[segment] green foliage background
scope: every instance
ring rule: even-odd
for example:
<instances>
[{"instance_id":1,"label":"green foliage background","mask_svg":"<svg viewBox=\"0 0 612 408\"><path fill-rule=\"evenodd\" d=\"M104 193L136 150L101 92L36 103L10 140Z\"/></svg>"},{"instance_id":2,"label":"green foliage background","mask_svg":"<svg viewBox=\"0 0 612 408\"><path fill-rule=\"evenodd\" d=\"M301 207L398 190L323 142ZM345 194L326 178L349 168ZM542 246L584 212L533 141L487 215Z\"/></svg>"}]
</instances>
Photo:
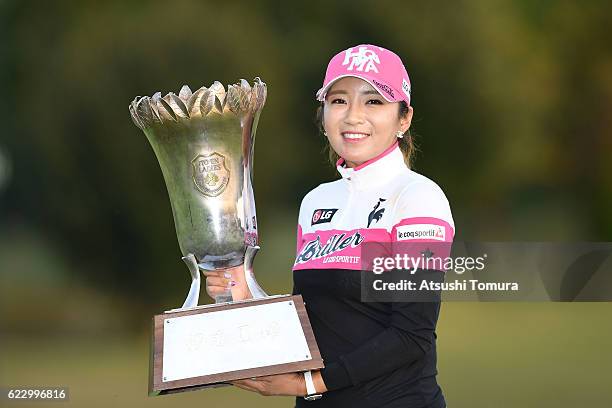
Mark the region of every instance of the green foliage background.
<instances>
[{"instance_id":1,"label":"green foliage background","mask_svg":"<svg viewBox=\"0 0 612 408\"><path fill-rule=\"evenodd\" d=\"M232 406L250 404L290 406L292 399L266 399L228 389L153 399L146 399L147 333L150 315L181 304L189 283L187 271L180 259L169 202L158 163L142 132L132 124L126 105L136 96L179 90L184 83L195 89L218 80L225 84L260 76L268 85L268 100L258 127L255 159L255 186L262 250L255 263L259 281L271 293L289 293L297 211L302 195L320 183L337 177L322 152L323 140L314 126L315 92L320 86L327 62L336 51L361 43L380 44L402 55L413 84L414 128L420 148L415 169L440 183L451 203L459 240L609 241L612 234L612 52L610 37L612 10L608 1L517 0L403 1L218 2L210 1L147 2L143 1L18 1L0 0L0 284L0 333L6 346L0 350L0 385L70 385L75 404L168 405L179 402ZM610 366L610 304L446 304L440 323L440 379L452 407L576 406L587 399L593 406L612 401L612 395L603 385L601 366Z\"/></svg>"}]
</instances>

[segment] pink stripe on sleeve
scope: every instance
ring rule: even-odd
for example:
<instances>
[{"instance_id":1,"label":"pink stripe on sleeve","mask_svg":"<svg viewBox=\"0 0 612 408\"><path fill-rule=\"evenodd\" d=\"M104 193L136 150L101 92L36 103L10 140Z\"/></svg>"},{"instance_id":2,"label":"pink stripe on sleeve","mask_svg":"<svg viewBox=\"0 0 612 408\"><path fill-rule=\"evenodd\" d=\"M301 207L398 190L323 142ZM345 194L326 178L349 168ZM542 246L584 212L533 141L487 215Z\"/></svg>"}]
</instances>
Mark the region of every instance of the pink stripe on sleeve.
<instances>
[{"instance_id":1,"label":"pink stripe on sleeve","mask_svg":"<svg viewBox=\"0 0 612 408\"><path fill-rule=\"evenodd\" d=\"M393 242L453 242L454 230L448 222L438 218L428 217L414 217L403 219L392 228L391 237Z\"/></svg>"},{"instance_id":2,"label":"pink stripe on sleeve","mask_svg":"<svg viewBox=\"0 0 612 408\"><path fill-rule=\"evenodd\" d=\"M451 225L442 219L430 217L413 217L402 220L394 226L391 233L391 237L393 241L393 255L407 256L413 259L421 258L435 266L426 269L432 269L445 270L444 260L451 256L452 243L454 236L454 231Z\"/></svg>"}]
</instances>

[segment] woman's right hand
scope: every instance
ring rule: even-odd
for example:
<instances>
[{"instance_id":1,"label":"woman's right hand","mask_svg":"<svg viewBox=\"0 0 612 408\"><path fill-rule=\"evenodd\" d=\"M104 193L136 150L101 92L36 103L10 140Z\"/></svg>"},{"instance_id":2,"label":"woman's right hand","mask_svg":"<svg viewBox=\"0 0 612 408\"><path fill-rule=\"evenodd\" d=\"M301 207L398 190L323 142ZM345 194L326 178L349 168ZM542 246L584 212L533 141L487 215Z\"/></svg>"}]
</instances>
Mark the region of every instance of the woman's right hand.
<instances>
[{"instance_id":1,"label":"woman's right hand","mask_svg":"<svg viewBox=\"0 0 612 408\"><path fill-rule=\"evenodd\" d=\"M226 294L230 289L233 301L253 298L246 283L245 275L243 265L240 265L232 268L213 270L215 271L203 271L203 273L206 277L206 291L213 300L217 296Z\"/></svg>"}]
</instances>

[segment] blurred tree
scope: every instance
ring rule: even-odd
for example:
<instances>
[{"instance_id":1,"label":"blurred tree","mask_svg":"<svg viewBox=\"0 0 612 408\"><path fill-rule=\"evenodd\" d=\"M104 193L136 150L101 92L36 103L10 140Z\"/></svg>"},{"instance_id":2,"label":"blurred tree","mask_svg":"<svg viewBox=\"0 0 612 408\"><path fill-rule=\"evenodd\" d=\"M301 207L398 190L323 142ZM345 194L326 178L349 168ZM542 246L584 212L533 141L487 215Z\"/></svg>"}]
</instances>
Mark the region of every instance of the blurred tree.
<instances>
[{"instance_id":1,"label":"blurred tree","mask_svg":"<svg viewBox=\"0 0 612 408\"><path fill-rule=\"evenodd\" d=\"M413 81L414 126L421 151L417 158L417 170L439 182L450 198L460 238L489 239L607 240L612 232L612 153L608 110L612 104L612 56L609 39L610 9L608 2L530 1L385 2L316 1L307 3L182 1L170 4L162 2L59 2L7 1L0 3L0 81L5 94L0 106L3 127L0 147L14 164L13 177L2 196L0 222L4 231L16 224L34 226L56 242L70 260L70 267L88 281L148 299L166 291L185 291L185 280L170 280L166 271L181 269L169 202L158 164L143 134L131 122L126 105L136 96L177 90L185 83L194 90L215 80L227 83L259 76L268 84L269 98L260 121L256 145L255 186L259 216L263 223L262 241L276 242L292 240L294 223L283 221L279 236L266 238L266 226L274 223L280 213L295 216L301 197L318 183L337 177L321 152L324 142L313 124L315 91L320 87L328 59L342 48L364 42L380 44L401 54ZM289 254L281 256L273 268L287 272Z\"/></svg>"}]
</instances>

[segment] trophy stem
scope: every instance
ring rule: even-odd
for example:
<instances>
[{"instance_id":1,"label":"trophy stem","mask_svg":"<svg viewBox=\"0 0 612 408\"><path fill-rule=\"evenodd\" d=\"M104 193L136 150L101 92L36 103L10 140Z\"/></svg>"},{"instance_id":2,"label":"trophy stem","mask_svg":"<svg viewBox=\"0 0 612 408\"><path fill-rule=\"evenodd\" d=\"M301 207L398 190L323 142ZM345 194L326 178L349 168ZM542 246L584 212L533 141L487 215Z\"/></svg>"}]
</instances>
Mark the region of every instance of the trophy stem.
<instances>
[{"instance_id":1,"label":"trophy stem","mask_svg":"<svg viewBox=\"0 0 612 408\"><path fill-rule=\"evenodd\" d=\"M243 268L245 276L245 280L250 293L253 299L263 298L268 296L255 279L253 271L253 261L260 247L258 246L247 246L245 252ZM215 303L223 303L232 302L233 300L231 289L228 289L226 292L215 296Z\"/></svg>"},{"instance_id":2,"label":"trophy stem","mask_svg":"<svg viewBox=\"0 0 612 408\"><path fill-rule=\"evenodd\" d=\"M257 299L262 298L268 296L266 292L262 289L256 280L254 276L253 269L253 262L255 257L257 253L260 248L259 246L252 246L248 245L246 249L245 255L244 266L246 282L253 299Z\"/></svg>"},{"instance_id":3,"label":"trophy stem","mask_svg":"<svg viewBox=\"0 0 612 408\"><path fill-rule=\"evenodd\" d=\"M195 256L190 253L181 259L186 263L192 277L192 281L190 289L188 294L184 302L182 307L183 309L197 306L198 304L200 288L200 274L197 262Z\"/></svg>"}]
</instances>

